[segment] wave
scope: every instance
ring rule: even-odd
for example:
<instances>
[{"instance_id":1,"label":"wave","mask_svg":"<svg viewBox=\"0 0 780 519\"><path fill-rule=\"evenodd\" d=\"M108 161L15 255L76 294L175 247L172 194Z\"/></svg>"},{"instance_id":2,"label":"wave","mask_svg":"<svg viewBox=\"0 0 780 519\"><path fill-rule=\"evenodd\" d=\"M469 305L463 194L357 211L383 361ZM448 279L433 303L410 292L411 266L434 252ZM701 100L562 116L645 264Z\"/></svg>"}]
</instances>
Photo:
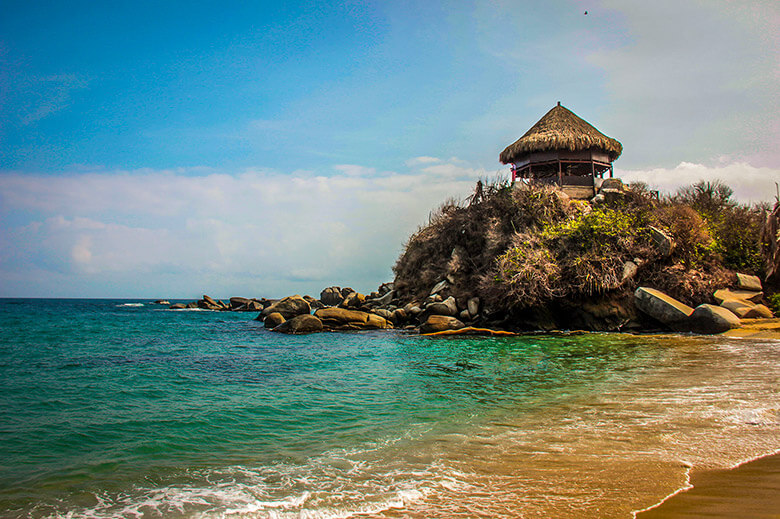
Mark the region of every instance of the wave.
<instances>
[{"instance_id":1,"label":"wave","mask_svg":"<svg viewBox=\"0 0 780 519\"><path fill-rule=\"evenodd\" d=\"M122 303L124 304L115 305L118 307L142 307L146 306L142 303Z\"/></svg>"}]
</instances>

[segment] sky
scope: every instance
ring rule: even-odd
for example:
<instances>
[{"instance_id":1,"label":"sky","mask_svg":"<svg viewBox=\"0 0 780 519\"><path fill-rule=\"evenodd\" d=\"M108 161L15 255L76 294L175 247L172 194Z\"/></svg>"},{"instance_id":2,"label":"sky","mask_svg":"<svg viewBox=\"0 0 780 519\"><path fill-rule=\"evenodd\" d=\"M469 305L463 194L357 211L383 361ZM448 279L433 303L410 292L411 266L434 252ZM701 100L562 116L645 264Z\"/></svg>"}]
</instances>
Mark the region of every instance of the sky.
<instances>
[{"instance_id":1,"label":"sky","mask_svg":"<svg viewBox=\"0 0 780 519\"><path fill-rule=\"evenodd\" d=\"M477 180L509 175L497 156L559 101L624 146L614 172L626 181L642 180L666 193L699 180L726 180L741 202L774 201L780 168L780 3L775 1L663 0L522 1L483 0L224 2L48 2L1 0L0 5L0 297L199 298L203 293L215 296L279 297L295 293L315 295L329 285L349 286L366 293L393 277L391 268L408 238L446 198L466 198Z\"/></svg>"}]
</instances>

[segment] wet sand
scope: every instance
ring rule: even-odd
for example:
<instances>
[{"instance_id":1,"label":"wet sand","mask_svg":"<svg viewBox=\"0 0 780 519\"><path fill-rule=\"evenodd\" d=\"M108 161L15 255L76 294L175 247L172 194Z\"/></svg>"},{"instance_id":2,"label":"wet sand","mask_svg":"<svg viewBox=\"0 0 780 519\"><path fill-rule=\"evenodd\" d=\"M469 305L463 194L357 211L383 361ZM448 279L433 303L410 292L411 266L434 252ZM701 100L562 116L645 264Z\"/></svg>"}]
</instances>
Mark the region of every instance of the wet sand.
<instances>
[{"instance_id":1,"label":"wet sand","mask_svg":"<svg viewBox=\"0 0 780 519\"><path fill-rule=\"evenodd\" d=\"M650 519L731 518L749 519L754 518L780 518L780 453L741 465L734 469L693 472L691 481L693 488L672 497L657 507L636 515L637 519Z\"/></svg>"}]
</instances>

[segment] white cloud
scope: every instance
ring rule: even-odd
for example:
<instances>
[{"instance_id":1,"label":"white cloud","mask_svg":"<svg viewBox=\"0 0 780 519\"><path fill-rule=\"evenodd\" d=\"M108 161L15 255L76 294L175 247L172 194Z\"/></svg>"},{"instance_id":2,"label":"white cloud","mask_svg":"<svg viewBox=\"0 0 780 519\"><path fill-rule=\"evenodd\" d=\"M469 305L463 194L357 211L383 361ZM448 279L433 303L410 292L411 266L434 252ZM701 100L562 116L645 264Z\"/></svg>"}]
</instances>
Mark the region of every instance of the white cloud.
<instances>
[{"instance_id":1,"label":"white cloud","mask_svg":"<svg viewBox=\"0 0 780 519\"><path fill-rule=\"evenodd\" d=\"M776 144L780 139L780 127L776 123L780 107L777 85L780 80L780 47L777 36L780 32L780 2L750 2L657 0L652 2L640 1L602 0L603 6L621 15L625 42L591 52L586 58L588 62L604 70L608 102L597 126L608 134L622 140L625 150L622 160L632 166L661 165L668 167L682 160L705 161L722 154L729 154L753 164L775 166L780 164L780 156Z\"/></svg>"},{"instance_id":2,"label":"white cloud","mask_svg":"<svg viewBox=\"0 0 780 519\"><path fill-rule=\"evenodd\" d=\"M477 179L488 175L484 170L453 164L441 163L413 173L379 172L356 165L343 165L333 168L340 173L328 176L303 171L290 175L268 170L249 170L234 174L216 172L194 175L189 171L127 171L73 174L59 177L8 173L0 175L0 227L5 229L0 256L0 283L6 295L75 296L139 295L176 297L208 292L221 297L232 295L280 296L293 291L314 293L332 283L369 291L393 276L390 269L410 233L447 197L467 197Z\"/></svg>"},{"instance_id":3,"label":"white cloud","mask_svg":"<svg viewBox=\"0 0 780 519\"><path fill-rule=\"evenodd\" d=\"M416 167L418 166L432 164L441 162L441 159L435 157L425 156L420 156L407 160L405 164L409 167Z\"/></svg>"},{"instance_id":4,"label":"white cloud","mask_svg":"<svg viewBox=\"0 0 780 519\"><path fill-rule=\"evenodd\" d=\"M622 178L624 182L642 181L648 183L651 187L666 193L672 193L682 186L689 185L702 180L707 181L721 180L734 190L734 197L741 202L746 203L765 201L770 202L774 199L776 192L775 182L780 182L780 168L755 167L746 163L723 163L713 166L708 166L701 164L683 162L672 168L657 168L645 170L624 170L616 169L616 175Z\"/></svg>"}]
</instances>

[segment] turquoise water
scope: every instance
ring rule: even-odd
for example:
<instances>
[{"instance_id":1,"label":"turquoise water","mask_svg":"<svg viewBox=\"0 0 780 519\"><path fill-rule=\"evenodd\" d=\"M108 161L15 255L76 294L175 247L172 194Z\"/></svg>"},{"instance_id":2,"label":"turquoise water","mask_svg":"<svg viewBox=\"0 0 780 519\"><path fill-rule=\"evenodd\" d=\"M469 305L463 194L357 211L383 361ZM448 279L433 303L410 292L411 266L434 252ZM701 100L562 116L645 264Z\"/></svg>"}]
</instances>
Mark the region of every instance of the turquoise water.
<instances>
[{"instance_id":1,"label":"turquoise water","mask_svg":"<svg viewBox=\"0 0 780 519\"><path fill-rule=\"evenodd\" d=\"M609 335L536 336L496 339L434 339L390 331L289 336L270 333L248 313L172 311L144 300L5 300L0 300L0 506L3 516L169 517L532 516L580 516L597 505L598 516L624 517L675 489L689 464L720 467L779 449L776 399L779 357L776 342ZM616 484L621 473L639 470L648 481ZM725 439L735 447L705 447Z\"/></svg>"}]
</instances>

